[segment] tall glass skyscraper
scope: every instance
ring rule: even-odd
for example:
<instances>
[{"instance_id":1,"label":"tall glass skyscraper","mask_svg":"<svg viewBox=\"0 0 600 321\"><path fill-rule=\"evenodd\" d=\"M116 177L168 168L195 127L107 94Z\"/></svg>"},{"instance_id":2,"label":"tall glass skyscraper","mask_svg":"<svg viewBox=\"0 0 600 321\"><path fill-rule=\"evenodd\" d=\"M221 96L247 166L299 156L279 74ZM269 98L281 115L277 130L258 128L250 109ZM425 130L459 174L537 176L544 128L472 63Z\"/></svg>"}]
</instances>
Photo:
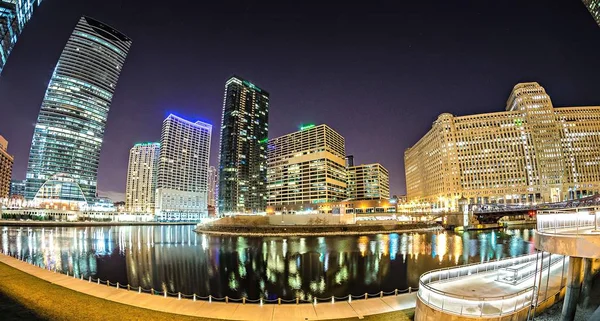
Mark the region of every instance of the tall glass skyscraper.
<instances>
[{"instance_id":1,"label":"tall glass skyscraper","mask_svg":"<svg viewBox=\"0 0 600 321\"><path fill-rule=\"evenodd\" d=\"M48 198L70 201L89 201L96 196L98 166L107 118L114 91L128 52L132 42L129 38L113 28L97 20L87 17L82 17L77 24L64 49L55 68L44 98L35 128L29 157L25 198L34 199L40 192ZM40 190L48 179L56 182L48 185L51 190ZM74 186L78 186L82 192L73 191ZM69 186L69 189L61 190L63 186ZM67 185L59 183L69 181Z\"/></svg>"},{"instance_id":2,"label":"tall glass skyscraper","mask_svg":"<svg viewBox=\"0 0 600 321\"><path fill-rule=\"evenodd\" d=\"M589 11L598 25L600 26L600 0L583 0L583 2L586 6Z\"/></svg>"},{"instance_id":3,"label":"tall glass skyscraper","mask_svg":"<svg viewBox=\"0 0 600 321\"><path fill-rule=\"evenodd\" d=\"M226 83L222 117L220 144L219 173L219 212L224 214L237 212L250 213L262 212L266 210L267 196L267 156L269 93L263 90L250 82L234 75Z\"/></svg>"},{"instance_id":4,"label":"tall glass skyscraper","mask_svg":"<svg viewBox=\"0 0 600 321\"><path fill-rule=\"evenodd\" d=\"M1 73L12 50L26 23L30 20L34 10L43 0L0 0L0 73Z\"/></svg>"}]
</instances>

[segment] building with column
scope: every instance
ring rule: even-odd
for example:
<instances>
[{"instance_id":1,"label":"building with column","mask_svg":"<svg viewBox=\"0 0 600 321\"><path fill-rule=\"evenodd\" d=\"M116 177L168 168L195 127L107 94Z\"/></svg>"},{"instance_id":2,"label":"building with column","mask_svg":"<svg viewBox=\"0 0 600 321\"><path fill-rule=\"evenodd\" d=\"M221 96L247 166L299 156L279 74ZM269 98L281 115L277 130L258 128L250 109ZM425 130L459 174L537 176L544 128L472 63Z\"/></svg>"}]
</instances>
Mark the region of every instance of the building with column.
<instances>
[{"instance_id":1,"label":"building with column","mask_svg":"<svg viewBox=\"0 0 600 321\"><path fill-rule=\"evenodd\" d=\"M0 0L0 74L1 74L9 56L24 28L26 24L31 18L35 9L39 6L42 0Z\"/></svg>"},{"instance_id":2,"label":"building with column","mask_svg":"<svg viewBox=\"0 0 600 321\"><path fill-rule=\"evenodd\" d=\"M583 0L583 2L594 19L599 26L600 26L600 0Z\"/></svg>"},{"instance_id":3,"label":"building with column","mask_svg":"<svg viewBox=\"0 0 600 321\"><path fill-rule=\"evenodd\" d=\"M298 131L269 140L268 145L268 205L277 213L293 213L304 210L307 205L340 201L346 199L347 195L346 191L345 142L342 136L327 125L305 125Z\"/></svg>"},{"instance_id":4,"label":"building with column","mask_svg":"<svg viewBox=\"0 0 600 321\"><path fill-rule=\"evenodd\" d=\"M14 161L14 157L8 153L8 141L2 136L0 136L0 198L8 198L10 193L12 172Z\"/></svg>"},{"instance_id":5,"label":"building with column","mask_svg":"<svg viewBox=\"0 0 600 321\"><path fill-rule=\"evenodd\" d=\"M232 213L257 213L265 211L267 199L267 149L268 131L269 93L250 82L234 75L226 83L223 107L220 141L219 170L219 193L218 200L219 212L223 214Z\"/></svg>"},{"instance_id":6,"label":"building with column","mask_svg":"<svg viewBox=\"0 0 600 321\"><path fill-rule=\"evenodd\" d=\"M160 143L156 142L144 142L135 144L131 149L129 155L125 201L125 207L127 212L132 213L149 213L154 214L156 189L158 170L158 163L160 148Z\"/></svg>"},{"instance_id":7,"label":"building with column","mask_svg":"<svg viewBox=\"0 0 600 321\"><path fill-rule=\"evenodd\" d=\"M441 114L433 124L432 129L413 146L405 151L405 167L408 202L429 203L435 208L458 211L458 199L470 204L517 204L555 202L582 197L600 192L600 106L555 108L545 89L536 82L518 84L514 87L506 104L506 110L501 112L463 116L456 116L447 113Z\"/></svg>"},{"instance_id":8,"label":"building with column","mask_svg":"<svg viewBox=\"0 0 600 321\"><path fill-rule=\"evenodd\" d=\"M389 186L389 174L387 169L378 163L374 163L347 167L347 184L348 198L355 200L384 199L390 199Z\"/></svg>"},{"instance_id":9,"label":"building with column","mask_svg":"<svg viewBox=\"0 0 600 321\"><path fill-rule=\"evenodd\" d=\"M217 186L218 180L218 173L215 166L209 166L208 175L208 206L215 207L216 205Z\"/></svg>"},{"instance_id":10,"label":"building with column","mask_svg":"<svg viewBox=\"0 0 600 321\"><path fill-rule=\"evenodd\" d=\"M128 37L110 26L89 17L82 17L77 24L64 49L54 70L44 97L34 131L27 169L25 198L29 200L35 199L42 187L51 179L54 183L46 185L53 190L45 190L42 192L56 201L75 201L82 204L96 197L98 167L108 113L116 86L128 52L132 42ZM69 183L64 186L61 181ZM61 187L69 186L68 190Z\"/></svg>"},{"instance_id":11,"label":"building with column","mask_svg":"<svg viewBox=\"0 0 600 321\"><path fill-rule=\"evenodd\" d=\"M156 191L156 208L155 212L157 220L164 221L195 221L207 216L208 173L211 135L212 131L212 125L199 121L193 122L171 114L164 120L162 129L158 167L158 179Z\"/></svg>"}]
</instances>

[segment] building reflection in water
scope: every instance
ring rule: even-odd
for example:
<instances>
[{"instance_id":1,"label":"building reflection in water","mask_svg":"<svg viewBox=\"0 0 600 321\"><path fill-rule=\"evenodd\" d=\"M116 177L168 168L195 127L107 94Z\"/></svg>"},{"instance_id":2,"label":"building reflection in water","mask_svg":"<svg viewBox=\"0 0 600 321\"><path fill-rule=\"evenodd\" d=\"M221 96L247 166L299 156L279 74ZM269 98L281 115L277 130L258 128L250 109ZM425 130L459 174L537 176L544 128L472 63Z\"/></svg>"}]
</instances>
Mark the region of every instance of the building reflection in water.
<instances>
[{"instance_id":1,"label":"building reflection in water","mask_svg":"<svg viewBox=\"0 0 600 321\"><path fill-rule=\"evenodd\" d=\"M446 231L358 236L312 237L266 237L210 236L193 233L191 226L146 226L142 227L86 227L30 228L2 227L1 247L4 252L34 264L80 277L99 277L104 280L176 293L210 295L217 297L282 298L289 299L297 297L309 300L315 297L344 296L351 293L356 295L418 286L418 277L424 272L438 268L526 254L534 251L532 229L455 233Z\"/></svg>"}]
</instances>

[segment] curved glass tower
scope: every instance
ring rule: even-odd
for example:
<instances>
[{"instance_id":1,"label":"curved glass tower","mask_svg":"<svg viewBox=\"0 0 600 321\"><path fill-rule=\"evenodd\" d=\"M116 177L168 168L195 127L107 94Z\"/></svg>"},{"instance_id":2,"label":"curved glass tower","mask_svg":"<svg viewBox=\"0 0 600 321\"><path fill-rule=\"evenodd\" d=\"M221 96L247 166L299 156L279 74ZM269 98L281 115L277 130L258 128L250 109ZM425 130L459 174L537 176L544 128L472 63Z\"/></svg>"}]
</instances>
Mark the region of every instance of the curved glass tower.
<instances>
[{"instance_id":1,"label":"curved glass tower","mask_svg":"<svg viewBox=\"0 0 600 321\"><path fill-rule=\"evenodd\" d=\"M115 88L131 43L129 38L113 28L101 22L88 17L82 17L79 21L68 41L59 59L47 89L34 131L28 164L25 199L33 199L46 181L57 175L71 178L81 189L86 199L91 200L96 196L97 182L97 171L107 117Z\"/></svg>"}]
</instances>

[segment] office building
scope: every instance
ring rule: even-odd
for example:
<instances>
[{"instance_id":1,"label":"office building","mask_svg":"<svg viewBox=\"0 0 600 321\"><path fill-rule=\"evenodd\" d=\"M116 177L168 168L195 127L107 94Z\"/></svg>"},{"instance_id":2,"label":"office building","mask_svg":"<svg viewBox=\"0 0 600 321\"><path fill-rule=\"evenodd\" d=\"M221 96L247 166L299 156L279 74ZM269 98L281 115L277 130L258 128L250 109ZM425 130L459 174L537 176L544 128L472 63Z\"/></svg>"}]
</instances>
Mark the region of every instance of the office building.
<instances>
[{"instance_id":1,"label":"office building","mask_svg":"<svg viewBox=\"0 0 600 321\"><path fill-rule=\"evenodd\" d=\"M158 168L158 179L156 193L156 208L155 212L157 220L164 221L196 221L207 215L208 171L212 125L200 121L192 122L171 114L164 120L162 129Z\"/></svg>"},{"instance_id":2,"label":"office building","mask_svg":"<svg viewBox=\"0 0 600 321\"><path fill-rule=\"evenodd\" d=\"M289 213L294 213L305 209L305 205L340 201L346 199L346 191L345 144L344 138L338 133L328 126L323 124L318 126L310 125L303 126L299 131L269 140L268 145L268 205L275 208L274 212Z\"/></svg>"},{"instance_id":3,"label":"office building","mask_svg":"<svg viewBox=\"0 0 600 321\"><path fill-rule=\"evenodd\" d=\"M130 213L149 213L154 214L156 189L158 170L158 163L160 148L160 143L156 142L145 142L136 144L131 148L129 156L125 201L126 211Z\"/></svg>"},{"instance_id":4,"label":"office building","mask_svg":"<svg viewBox=\"0 0 600 321\"><path fill-rule=\"evenodd\" d=\"M266 208L267 193L266 188L268 124L269 102L269 93L250 82L234 75L226 82L222 118L220 142L219 173L219 210L220 214L235 213L251 213L264 212Z\"/></svg>"},{"instance_id":5,"label":"office building","mask_svg":"<svg viewBox=\"0 0 600 321\"><path fill-rule=\"evenodd\" d=\"M376 163L374 164L370 164L351 166L347 168L347 184L348 198L354 200L388 199L390 198L389 187L389 174L387 169L380 164Z\"/></svg>"},{"instance_id":6,"label":"office building","mask_svg":"<svg viewBox=\"0 0 600 321\"><path fill-rule=\"evenodd\" d=\"M12 168L13 170L14 157L8 153L8 141L2 136L0 136L0 198L8 198L10 193L11 184Z\"/></svg>"},{"instance_id":7,"label":"office building","mask_svg":"<svg viewBox=\"0 0 600 321\"><path fill-rule=\"evenodd\" d=\"M10 193L9 197L12 198L24 198L25 188L25 180L11 180L10 187Z\"/></svg>"},{"instance_id":8,"label":"office building","mask_svg":"<svg viewBox=\"0 0 600 321\"><path fill-rule=\"evenodd\" d=\"M42 0L0 0L0 74L1 74L9 56L24 28L26 24L31 18L35 9L39 6Z\"/></svg>"},{"instance_id":9,"label":"office building","mask_svg":"<svg viewBox=\"0 0 600 321\"><path fill-rule=\"evenodd\" d=\"M77 24L64 49L54 70L44 97L34 131L27 169L25 198L31 200L35 198L44 184L49 180L67 182L73 190L62 190L60 183L53 184L52 198L56 200L75 201L83 204L96 196L98 167L108 113L121 70L132 41L120 32L101 22L88 17L82 17Z\"/></svg>"},{"instance_id":10,"label":"office building","mask_svg":"<svg viewBox=\"0 0 600 321\"><path fill-rule=\"evenodd\" d=\"M600 26L600 0L583 0L583 2L594 19L599 26Z\"/></svg>"},{"instance_id":11,"label":"office building","mask_svg":"<svg viewBox=\"0 0 600 321\"><path fill-rule=\"evenodd\" d=\"M218 174L215 166L210 166L208 172L208 201L207 199L208 206L215 208L216 204L217 188L218 178Z\"/></svg>"},{"instance_id":12,"label":"office building","mask_svg":"<svg viewBox=\"0 0 600 321\"><path fill-rule=\"evenodd\" d=\"M457 205L459 200L472 204L486 204L490 203L511 204L554 202L577 198L600 192L600 107L569 107L555 108L544 88L536 82L516 84L506 104L506 111L457 117L447 113L441 114L433 124L432 129L413 146L405 151L405 166L408 202L429 203L435 208L451 210L460 210Z\"/></svg>"}]
</instances>

